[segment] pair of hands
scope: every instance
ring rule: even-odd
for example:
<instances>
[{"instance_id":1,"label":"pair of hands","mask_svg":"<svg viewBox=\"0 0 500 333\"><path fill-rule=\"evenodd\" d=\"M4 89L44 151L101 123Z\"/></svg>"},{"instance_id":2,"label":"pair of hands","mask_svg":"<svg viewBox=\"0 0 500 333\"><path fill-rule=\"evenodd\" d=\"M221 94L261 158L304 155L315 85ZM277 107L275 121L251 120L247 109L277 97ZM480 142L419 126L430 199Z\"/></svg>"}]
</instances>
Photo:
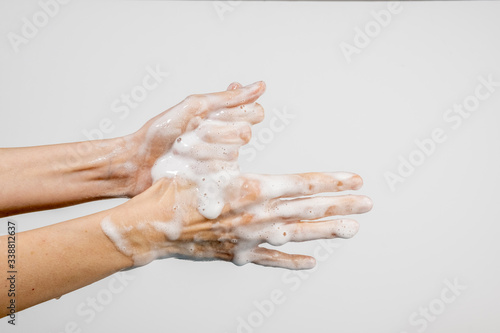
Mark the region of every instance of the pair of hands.
<instances>
[{"instance_id":1,"label":"pair of hands","mask_svg":"<svg viewBox=\"0 0 500 333\"><path fill-rule=\"evenodd\" d=\"M133 166L133 182L130 188L132 199L109 214L101 223L102 229L122 253L132 259L135 266L143 265L157 258L175 257L199 260L227 260L239 265L251 262L256 264L294 269L307 269L315 266L315 259L309 256L285 253L258 246L263 243L278 245L291 241L304 241L337 237L350 238L357 232L359 225L352 219L332 219L331 216L363 213L371 210L372 202L368 197L356 195L332 196L312 196L320 193L359 189L363 185L359 175L345 172L329 173L310 173L290 175L268 175L240 174L237 162L239 148L250 141L251 125L262 122L265 110L255 102L265 91L265 83L259 82L245 87L233 82L226 91L212 94L190 96L180 103L149 121L139 131L124 139L137 148L131 162Z\"/></svg>"}]
</instances>

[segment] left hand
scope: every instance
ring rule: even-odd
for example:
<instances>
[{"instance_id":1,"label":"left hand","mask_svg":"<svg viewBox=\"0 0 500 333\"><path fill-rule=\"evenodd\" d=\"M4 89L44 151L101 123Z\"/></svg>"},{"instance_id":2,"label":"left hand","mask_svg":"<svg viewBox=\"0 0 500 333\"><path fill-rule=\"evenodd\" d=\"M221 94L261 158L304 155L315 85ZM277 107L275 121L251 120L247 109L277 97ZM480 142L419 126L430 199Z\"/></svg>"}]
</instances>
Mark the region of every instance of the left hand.
<instances>
[{"instance_id":1,"label":"left hand","mask_svg":"<svg viewBox=\"0 0 500 333\"><path fill-rule=\"evenodd\" d=\"M120 252L131 259L135 267L144 265L156 259L172 257L195 260L225 260L240 265L248 263L292 269L308 269L315 266L315 258L306 255L290 254L259 246L262 242L277 246L291 241L296 242L334 238L350 238L358 232L359 224L353 219L339 218L317 221L326 217L365 213L372 209L372 202L368 197L360 195L328 196L310 196L320 193L359 189L363 182L358 175L345 172L332 173L310 173L290 175L261 175L243 174L234 178L223 190L222 197L224 204L221 213L214 218L206 218L199 202L200 189L195 182L177 176L173 178L161 178L149 189L124 204L113 209L101 224L103 230Z\"/></svg>"}]
</instances>

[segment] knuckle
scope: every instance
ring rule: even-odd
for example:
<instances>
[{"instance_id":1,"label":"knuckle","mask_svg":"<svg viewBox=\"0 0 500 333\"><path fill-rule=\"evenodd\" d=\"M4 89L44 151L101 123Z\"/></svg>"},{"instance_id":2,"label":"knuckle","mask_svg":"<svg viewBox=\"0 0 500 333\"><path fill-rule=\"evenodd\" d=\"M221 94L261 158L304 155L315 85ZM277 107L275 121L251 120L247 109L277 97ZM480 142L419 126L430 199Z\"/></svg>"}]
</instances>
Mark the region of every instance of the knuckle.
<instances>
[{"instance_id":1,"label":"knuckle","mask_svg":"<svg viewBox=\"0 0 500 333\"><path fill-rule=\"evenodd\" d=\"M209 102L208 104L208 99L205 95L197 94L196 94L188 96L185 100L185 102L189 107L202 112L206 111L208 108Z\"/></svg>"},{"instance_id":2,"label":"knuckle","mask_svg":"<svg viewBox=\"0 0 500 333\"><path fill-rule=\"evenodd\" d=\"M197 95L190 95L188 96L184 99L184 101L185 103L189 105L190 105L194 104L197 98Z\"/></svg>"},{"instance_id":3,"label":"knuckle","mask_svg":"<svg viewBox=\"0 0 500 333\"><path fill-rule=\"evenodd\" d=\"M198 116L194 116L196 117L191 118L188 123L186 127L186 131L190 131L194 130L199 127L202 122L202 119Z\"/></svg>"}]
</instances>

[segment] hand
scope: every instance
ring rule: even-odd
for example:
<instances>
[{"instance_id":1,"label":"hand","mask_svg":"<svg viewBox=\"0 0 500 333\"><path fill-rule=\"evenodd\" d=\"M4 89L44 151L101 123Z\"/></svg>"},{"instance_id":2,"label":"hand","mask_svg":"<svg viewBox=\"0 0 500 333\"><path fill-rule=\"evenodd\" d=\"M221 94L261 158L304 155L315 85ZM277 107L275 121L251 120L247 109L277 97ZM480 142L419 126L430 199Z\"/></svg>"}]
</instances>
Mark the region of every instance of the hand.
<instances>
[{"instance_id":1,"label":"hand","mask_svg":"<svg viewBox=\"0 0 500 333\"><path fill-rule=\"evenodd\" d=\"M193 112L208 111L196 114L192 120L177 116L179 111L174 112L165 120L156 121L162 126L153 125L149 128L175 128L180 136L169 139L170 148L154 162L149 181L154 182L152 187L128 202L102 221L102 229L123 254L133 259L135 266L143 265L157 258L173 257L206 260L220 259L232 261L237 264L254 263L263 265L297 269L306 269L314 266L316 260L308 256L288 254L258 246L265 242L274 245L280 245L290 241L302 241L335 237L350 238L358 231L358 222L348 219L317 220L327 217L363 213L371 210L372 204L369 198L357 195L304 197L320 193L359 189L362 184L361 177L351 173L311 173L281 176L240 174L237 160L239 148L250 140L250 125L262 120L262 107L253 101L263 92L263 83L244 88L237 84L231 85L229 91L238 91L238 101L234 101L233 95L219 93L217 103L211 102L210 107L195 108ZM153 132L153 138L165 140L165 136ZM177 119L178 123L173 127L171 119ZM152 169L149 161L146 170Z\"/></svg>"},{"instance_id":2,"label":"hand","mask_svg":"<svg viewBox=\"0 0 500 333\"><path fill-rule=\"evenodd\" d=\"M228 87L227 91L209 94L191 95L177 105L160 114L146 123L139 131L125 138L126 142L131 142L133 147L130 158L133 170L130 174L132 180L128 196L132 197L142 192L153 184L151 173L154 163L172 147L176 139L184 133L198 127L201 121L211 116L215 119L231 122L240 122L242 115L248 112L239 106L253 104L253 109L244 120L250 124L260 123L264 117L264 109L258 104L253 102L264 93L266 85L262 82L257 82L244 88L238 83L233 83ZM243 143L247 143L251 135L249 124L242 124L237 128L229 129L206 125L205 132L206 139L209 143L214 135L218 135L221 141L225 135L231 143L234 138L238 144L243 139ZM234 136L235 131L239 132L240 138Z\"/></svg>"},{"instance_id":3,"label":"hand","mask_svg":"<svg viewBox=\"0 0 500 333\"><path fill-rule=\"evenodd\" d=\"M239 265L248 263L293 269L307 269L315 266L315 259L309 256L285 253L258 246L266 242L272 245L280 245L290 241L304 241L339 237L349 238L355 235L359 227L356 221L349 219L329 219L325 221L315 221L320 218L342 215L363 213L371 210L372 202L368 197L355 195L296 198L320 193L359 189L363 182L358 175L343 172L339 173L312 173L276 176L272 175L241 175L233 180L224 193L226 203L220 216L214 219L208 219L199 212L197 184L182 178L161 178L149 189L131 200L102 221L101 227L122 253L133 259L135 266L141 266L155 259L171 257L198 260L227 260Z\"/></svg>"}]
</instances>

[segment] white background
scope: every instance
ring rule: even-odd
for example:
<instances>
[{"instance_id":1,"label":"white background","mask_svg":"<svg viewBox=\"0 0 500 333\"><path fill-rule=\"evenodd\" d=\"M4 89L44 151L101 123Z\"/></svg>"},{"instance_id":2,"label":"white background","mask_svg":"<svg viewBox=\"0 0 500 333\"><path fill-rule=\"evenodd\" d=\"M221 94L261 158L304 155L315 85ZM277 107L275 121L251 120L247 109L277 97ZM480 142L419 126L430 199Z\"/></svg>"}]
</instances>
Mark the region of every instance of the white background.
<instances>
[{"instance_id":1,"label":"white background","mask_svg":"<svg viewBox=\"0 0 500 333\"><path fill-rule=\"evenodd\" d=\"M266 121L254 128L254 136L269 127L275 109L291 113L296 117L251 160L241 158L243 171L267 173L344 170L358 172L366 183L360 192L374 199L373 212L356 217L362 226L357 236L349 240L332 240L333 252L318 264L318 269L300 276L285 270L249 265L240 268L225 262L198 263L172 259L160 261L126 273L133 279L122 291L107 298L113 277L19 313L15 329L0 319L1 332L70 332L66 325L77 325L75 332L238 332L239 317L255 324L239 332L418 332L498 332L500 303L499 226L498 218L500 86L456 129L442 119L447 109L473 95L480 75L500 81L499 2L401 3L403 10L348 63L339 46L343 41L353 45L356 27L362 29L373 20L371 12L388 8L386 3L265 2L237 3L220 16L211 2L160 2L68 3L16 53L7 37L10 31L20 35L24 16L30 20L41 9L36 1L0 3L0 145L4 147L29 146L86 140L82 131L96 128L103 117L112 119L115 128L106 137L122 136L139 128L145 121L191 94L224 90L232 80L245 84L264 79L268 92L259 100L267 111ZM397 171L400 155L406 158L418 148L413 141L428 138L435 128L442 128L448 138L392 192L383 174ZM18 222L20 232L110 208L124 200L112 200L12 217ZM141 83L148 66L158 66L170 75L122 120L111 109L112 102ZM267 318L256 313L255 301L269 300L272 290L279 290L285 299ZM450 304L439 301L447 280L467 287ZM77 308L88 309L87 300L97 296L108 303L91 318L77 314ZM319 246L318 241L302 244L287 244L284 248L293 252L313 254ZM438 314L424 326L418 309L431 306Z\"/></svg>"}]
</instances>

